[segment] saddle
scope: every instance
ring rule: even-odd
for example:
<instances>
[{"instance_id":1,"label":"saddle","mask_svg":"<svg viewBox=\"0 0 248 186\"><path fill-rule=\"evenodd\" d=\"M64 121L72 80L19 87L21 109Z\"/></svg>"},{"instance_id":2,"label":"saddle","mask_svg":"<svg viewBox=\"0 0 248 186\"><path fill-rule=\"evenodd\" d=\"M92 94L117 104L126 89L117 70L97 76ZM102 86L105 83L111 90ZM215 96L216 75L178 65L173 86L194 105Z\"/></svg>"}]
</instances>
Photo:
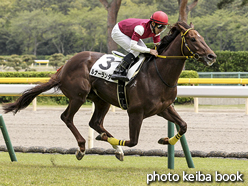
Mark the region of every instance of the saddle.
<instances>
[{"instance_id":1,"label":"saddle","mask_svg":"<svg viewBox=\"0 0 248 186\"><path fill-rule=\"evenodd\" d=\"M117 83L117 92L119 104L122 109L125 110L128 108L128 105L126 97L126 86L130 81L136 77L145 59L145 55L140 55L137 62L134 62L134 63L130 65L127 76L130 80L128 82L120 81L121 80L116 81L112 80L111 77L115 69L122 60L123 59L125 55L117 51L113 51L112 54L106 54L99 58L92 67L90 71L90 76L92 76L103 79L110 82Z\"/></svg>"}]
</instances>

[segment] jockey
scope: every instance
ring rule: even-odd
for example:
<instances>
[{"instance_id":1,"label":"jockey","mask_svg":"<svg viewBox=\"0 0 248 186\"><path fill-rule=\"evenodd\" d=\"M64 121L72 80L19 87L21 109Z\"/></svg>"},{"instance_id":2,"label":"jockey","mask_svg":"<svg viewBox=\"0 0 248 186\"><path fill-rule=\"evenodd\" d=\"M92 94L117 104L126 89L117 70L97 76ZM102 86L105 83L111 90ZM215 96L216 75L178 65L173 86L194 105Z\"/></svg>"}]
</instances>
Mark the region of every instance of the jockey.
<instances>
[{"instance_id":1,"label":"jockey","mask_svg":"<svg viewBox=\"0 0 248 186\"><path fill-rule=\"evenodd\" d=\"M114 72L111 78L113 80L119 80L126 81L130 80L126 77L127 73L127 69L129 66L140 53L149 53L155 56L159 55L156 50L147 48L145 44L141 39L152 37L154 44L158 44L160 41L160 35L166 28L168 24L168 15L161 11L157 11L152 15L150 19L138 19L132 18L121 21L115 25L112 31L111 35L114 41L128 52L130 52L123 59L121 63L117 67Z\"/></svg>"}]
</instances>

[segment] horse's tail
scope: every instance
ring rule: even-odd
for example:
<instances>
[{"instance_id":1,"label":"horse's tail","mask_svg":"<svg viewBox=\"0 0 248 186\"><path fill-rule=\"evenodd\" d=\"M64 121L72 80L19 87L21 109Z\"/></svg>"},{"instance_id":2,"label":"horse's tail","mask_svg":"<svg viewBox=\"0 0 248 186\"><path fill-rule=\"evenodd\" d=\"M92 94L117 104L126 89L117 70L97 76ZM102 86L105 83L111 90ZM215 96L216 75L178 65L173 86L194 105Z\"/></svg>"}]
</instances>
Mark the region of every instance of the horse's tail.
<instances>
[{"instance_id":1,"label":"horse's tail","mask_svg":"<svg viewBox=\"0 0 248 186\"><path fill-rule=\"evenodd\" d=\"M42 83L38 85L33 88L27 90L23 92L22 96L20 97L13 103L4 104L3 107L4 112L7 113L12 111L15 115L19 110L21 110L25 108L31 103L33 99L41 93L46 91L54 87L59 87L60 83L60 79L59 76L61 69L61 67L50 79L47 83Z\"/></svg>"}]
</instances>

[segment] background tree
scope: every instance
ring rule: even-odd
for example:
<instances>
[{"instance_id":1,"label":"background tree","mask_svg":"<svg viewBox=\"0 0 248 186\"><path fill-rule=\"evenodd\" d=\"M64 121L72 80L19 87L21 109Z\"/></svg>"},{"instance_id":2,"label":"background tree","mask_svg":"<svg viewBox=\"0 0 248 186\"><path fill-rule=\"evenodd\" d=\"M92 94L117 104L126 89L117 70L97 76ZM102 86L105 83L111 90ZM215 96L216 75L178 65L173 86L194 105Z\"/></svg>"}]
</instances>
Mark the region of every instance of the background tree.
<instances>
[{"instance_id":1,"label":"background tree","mask_svg":"<svg viewBox=\"0 0 248 186\"><path fill-rule=\"evenodd\" d=\"M4 57L3 65L5 65L5 67L10 67L17 71L18 71L22 69L24 69L26 71L30 70L30 65L35 62L34 61L36 58L36 56L32 55L25 55L21 56L17 55L14 54L14 55Z\"/></svg>"},{"instance_id":2,"label":"background tree","mask_svg":"<svg viewBox=\"0 0 248 186\"><path fill-rule=\"evenodd\" d=\"M197 5L198 1L199 0L194 0L193 2L188 5L188 0L178 0L179 10L179 16L178 21L183 21L187 23L188 17L188 13Z\"/></svg>"},{"instance_id":3,"label":"background tree","mask_svg":"<svg viewBox=\"0 0 248 186\"><path fill-rule=\"evenodd\" d=\"M176 13L178 13L178 5L179 5L177 1L175 0L169 0L163 1L165 0L156 0L157 6L157 10L160 10L164 12L170 16L175 14ZM170 17L169 18L169 23L170 21ZM153 4L154 6L154 3Z\"/></svg>"},{"instance_id":4,"label":"background tree","mask_svg":"<svg viewBox=\"0 0 248 186\"><path fill-rule=\"evenodd\" d=\"M0 56L0 68L2 72L6 66L6 63L8 62L6 62L4 57L2 56Z\"/></svg>"},{"instance_id":5,"label":"background tree","mask_svg":"<svg viewBox=\"0 0 248 186\"><path fill-rule=\"evenodd\" d=\"M107 30L108 36L107 35L108 47L108 53L111 53L112 50L116 50L117 49L117 45L113 40L111 37L111 33L113 28L115 25L117 21L117 17L119 9L120 9L121 4L121 0L113 0L110 2L107 1L109 0L100 0L100 1L108 12L107 26Z\"/></svg>"},{"instance_id":6,"label":"background tree","mask_svg":"<svg viewBox=\"0 0 248 186\"><path fill-rule=\"evenodd\" d=\"M14 18L12 21L11 28L13 33L13 37L15 38L17 42L21 43L22 40L23 42L22 44L26 51L23 52L29 53L32 51L33 54L36 55L38 46L43 42L49 39L51 36L46 34L50 30L50 26L53 22L53 20L49 19L53 17L46 14L46 13L41 10L35 10L31 12L27 11L18 14L18 17Z\"/></svg>"},{"instance_id":7,"label":"background tree","mask_svg":"<svg viewBox=\"0 0 248 186\"><path fill-rule=\"evenodd\" d=\"M220 1L217 5L218 8L221 9L227 6L228 5L229 5L236 1L236 2L240 0L220 0ZM242 0L240 4L240 1L239 4L240 6L244 6L248 4L248 0Z\"/></svg>"},{"instance_id":8,"label":"background tree","mask_svg":"<svg viewBox=\"0 0 248 186\"><path fill-rule=\"evenodd\" d=\"M217 7L217 1L215 0L208 0L206 1L198 1L197 6L197 8L195 8L189 13L190 15L190 17L202 17L211 15L215 13L218 8Z\"/></svg>"},{"instance_id":9,"label":"background tree","mask_svg":"<svg viewBox=\"0 0 248 186\"><path fill-rule=\"evenodd\" d=\"M79 49L76 51L70 52L73 53L88 50L88 51L95 50L93 51L103 52L107 53L107 31L106 33L107 27L107 13L105 9L103 8L101 4L100 3L100 7L96 6L95 8L85 7L79 7L70 11L69 18L73 24L74 35L75 39L73 45L73 47L77 47ZM74 39L73 37L70 38Z\"/></svg>"},{"instance_id":10,"label":"background tree","mask_svg":"<svg viewBox=\"0 0 248 186\"><path fill-rule=\"evenodd\" d=\"M22 69L25 69L27 72L27 70L31 70L30 67L30 65L34 63L36 58L36 56L34 55L23 55L21 56L22 64Z\"/></svg>"},{"instance_id":11,"label":"background tree","mask_svg":"<svg viewBox=\"0 0 248 186\"><path fill-rule=\"evenodd\" d=\"M0 55L25 54L35 54L40 59L47 59L45 55L51 55L55 53L62 53L65 55L77 53L82 51L89 50L108 53L108 40L112 41L115 46L110 35L112 28L108 24L108 17L109 13L100 1L76 0L1 0L0 7ZM186 10L190 11L186 15L187 22L193 22L195 27L204 38L213 50L229 50L233 51L242 50L247 50L247 26L248 6L242 6L243 0L235 0L231 3L227 4L222 9L218 9L217 4L222 0L197 1L197 8L191 8L196 4L196 0L189 0L184 5ZM171 0L154 0L119 0L121 5L114 15L118 12L117 20L113 22L112 27L119 21L132 17L135 18L149 19L152 14L156 11L161 10L167 13L169 17L169 24L172 25L178 21L179 15L179 3L187 1L183 0L179 1ZM108 3L110 9L110 4L118 0L101 0ZM145 39L146 44L153 41L150 39ZM167 34L168 29L160 36L162 37ZM119 46L119 50L123 51Z\"/></svg>"},{"instance_id":12,"label":"background tree","mask_svg":"<svg viewBox=\"0 0 248 186\"><path fill-rule=\"evenodd\" d=\"M65 56L61 53L56 53L52 55L49 59L49 64L55 68L57 70L60 66L64 65L65 61L64 58Z\"/></svg>"},{"instance_id":13,"label":"background tree","mask_svg":"<svg viewBox=\"0 0 248 186\"><path fill-rule=\"evenodd\" d=\"M5 58L6 63L7 61L6 65L7 67L11 67L15 70L18 71L22 69L21 65L21 61L22 62L20 57L17 55L12 55Z\"/></svg>"}]
</instances>

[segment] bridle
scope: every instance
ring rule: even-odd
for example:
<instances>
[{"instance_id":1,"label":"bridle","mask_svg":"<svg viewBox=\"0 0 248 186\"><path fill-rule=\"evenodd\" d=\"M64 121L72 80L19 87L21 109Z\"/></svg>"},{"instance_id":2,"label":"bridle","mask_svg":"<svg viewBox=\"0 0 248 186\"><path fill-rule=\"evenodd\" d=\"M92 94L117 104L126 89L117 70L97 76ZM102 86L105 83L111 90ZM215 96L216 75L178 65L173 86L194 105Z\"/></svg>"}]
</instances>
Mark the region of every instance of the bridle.
<instances>
[{"instance_id":1,"label":"bridle","mask_svg":"<svg viewBox=\"0 0 248 186\"><path fill-rule=\"evenodd\" d=\"M194 28L190 28L188 29L184 32L185 33L181 32L182 41L181 46L181 52L183 56L168 56L158 55L156 56L160 58L175 59L186 59L190 58L198 60L200 58L199 54L193 52L189 47L186 41L185 37L188 32ZM183 46L185 46L192 55L190 56L185 56L183 50ZM155 48L156 50L156 47Z\"/></svg>"},{"instance_id":2,"label":"bridle","mask_svg":"<svg viewBox=\"0 0 248 186\"><path fill-rule=\"evenodd\" d=\"M194 29L192 28L188 28L190 29L187 29L185 33L181 32L182 41L181 46L181 52L186 59L191 58L198 60L200 57L198 53L194 53L189 47L186 41L185 37L186 35L189 31L190 30ZM193 56L185 56L183 50L183 42L185 46L192 55Z\"/></svg>"},{"instance_id":3,"label":"bridle","mask_svg":"<svg viewBox=\"0 0 248 186\"><path fill-rule=\"evenodd\" d=\"M156 57L167 59L187 59L189 58L198 60L200 58L199 54L193 52L189 47L186 41L185 37L188 32L194 28L190 28L188 29L184 32L185 33L181 32L182 41L181 46L181 52L183 56L167 56L159 55ZM172 86L166 83L163 79L159 72L156 62L155 58L154 57L154 62L157 73L162 82L168 87L171 88L173 88L177 86L177 82L176 84ZM183 46L185 46L192 55L190 56L185 56L183 50ZM156 47L155 48L156 50Z\"/></svg>"}]
</instances>

